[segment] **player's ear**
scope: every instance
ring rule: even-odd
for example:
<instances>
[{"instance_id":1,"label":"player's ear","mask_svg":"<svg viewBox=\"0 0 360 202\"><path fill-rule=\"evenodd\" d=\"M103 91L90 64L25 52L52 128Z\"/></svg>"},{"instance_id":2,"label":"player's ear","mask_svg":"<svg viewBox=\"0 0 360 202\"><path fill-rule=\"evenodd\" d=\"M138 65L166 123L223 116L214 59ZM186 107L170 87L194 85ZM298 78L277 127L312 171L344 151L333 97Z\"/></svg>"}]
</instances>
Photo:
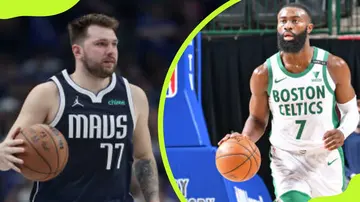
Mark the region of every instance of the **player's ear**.
<instances>
[{"instance_id":1,"label":"player's ear","mask_svg":"<svg viewBox=\"0 0 360 202\"><path fill-rule=\"evenodd\" d=\"M307 31L309 35L312 31L314 27L314 24L310 23L307 25Z\"/></svg>"},{"instance_id":2,"label":"player's ear","mask_svg":"<svg viewBox=\"0 0 360 202\"><path fill-rule=\"evenodd\" d=\"M72 51L74 55L75 58L77 58L81 57L82 54L82 50L80 46L76 44L73 44L72 47Z\"/></svg>"}]
</instances>

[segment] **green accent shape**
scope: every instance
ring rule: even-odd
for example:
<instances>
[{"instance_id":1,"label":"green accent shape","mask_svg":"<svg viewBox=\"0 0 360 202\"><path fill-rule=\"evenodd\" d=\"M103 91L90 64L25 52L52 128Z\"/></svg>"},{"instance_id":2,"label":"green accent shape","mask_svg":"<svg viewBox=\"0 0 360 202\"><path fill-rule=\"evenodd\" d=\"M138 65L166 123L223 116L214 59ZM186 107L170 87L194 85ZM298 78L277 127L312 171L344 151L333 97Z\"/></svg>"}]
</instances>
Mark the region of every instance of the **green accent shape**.
<instances>
[{"instance_id":1,"label":"green accent shape","mask_svg":"<svg viewBox=\"0 0 360 202\"><path fill-rule=\"evenodd\" d=\"M286 79L288 77L285 77L281 79L275 79L275 83L278 83Z\"/></svg>"},{"instance_id":2,"label":"green accent shape","mask_svg":"<svg viewBox=\"0 0 360 202\"><path fill-rule=\"evenodd\" d=\"M359 201L360 195L360 191L359 193L360 187L360 174L357 174L351 179L347 188L343 193L337 195L324 197L319 197L311 199L309 202L352 202Z\"/></svg>"},{"instance_id":3,"label":"green accent shape","mask_svg":"<svg viewBox=\"0 0 360 202\"><path fill-rule=\"evenodd\" d=\"M24 16L31 16L40 17L56 15L64 12L70 9L77 4L80 0L59 0L55 1L43 0L0 0L0 19L9 19Z\"/></svg>"},{"instance_id":4,"label":"green accent shape","mask_svg":"<svg viewBox=\"0 0 360 202\"><path fill-rule=\"evenodd\" d=\"M331 87L328 80L327 73L327 66L324 65L322 68L323 77L325 85L328 91L333 95L334 95L334 92ZM328 52L325 52L324 57L324 61L327 61L328 57Z\"/></svg>"},{"instance_id":5,"label":"green accent shape","mask_svg":"<svg viewBox=\"0 0 360 202\"><path fill-rule=\"evenodd\" d=\"M282 201L283 202L307 202L311 199L310 196L305 193L299 191L293 190L291 190L281 195L280 198Z\"/></svg>"},{"instance_id":6,"label":"green accent shape","mask_svg":"<svg viewBox=\"0 0 360 202\"><path fill-rule=\"evenodd\" d=\"M166 97L166 92L169 86L171 77L181 57L186 49L188 45L203 28L213 19L222 12L233 5L241 1L242 0L229 0L214 11L198 24L195 28L185 40L178 51L174 58L172 62L165 78L160 97L159 107L158 114L158 132L159 146L162 159L166 172L172 187L177 196L181 202L187 202L186 198L184 197L179 188L170 167L166 152L164 136L163 122L164 116L164 109Z\"/></svg>"},{"instance_id":7,"label":"green accent shape","mask_svg":"<svg viewBox=\"0 0 360 202\"><path fill-rule=\"evenodd\" d=\"M317 71L315 72L313 72L313 73L316 79L317 77L318 79L319 72Z\"/></svg>"},{"instance_id":8,"label":"green accent shape","mask_svg":"<svg viewBox=\"0 0 360 202\"><path fill-rule=\"evenodd\" d=\"M266 66L268 70L268 85L267 92L270 97L271 93L273 82L273 76L271 64L270 59L267 59L266 62Z\"/></svg>"},{"instance_id":9,"label":"green accent shape","mask_svg":"<svg viewBox=\"0 0 360 202\"><path fill-rule=\"evenodd\" d=\"M343 180L342 191L344 192L346 189L346 181L345 166L345 159L342 147L340 147L336 150L338 150L340 156L342 169L343 176Z\"/></svg>"},{"instance_id":10,"label":"green accent shape","mask_svg":"<svg viewBox=\"0 0 360 202\"><path fill-rule=\"evenodd\" d=\"M330 166L332 164L337 160L339 159L337 158L335 159L330 162L328 162L328 166Z\"/></svg>"}]
</instances>

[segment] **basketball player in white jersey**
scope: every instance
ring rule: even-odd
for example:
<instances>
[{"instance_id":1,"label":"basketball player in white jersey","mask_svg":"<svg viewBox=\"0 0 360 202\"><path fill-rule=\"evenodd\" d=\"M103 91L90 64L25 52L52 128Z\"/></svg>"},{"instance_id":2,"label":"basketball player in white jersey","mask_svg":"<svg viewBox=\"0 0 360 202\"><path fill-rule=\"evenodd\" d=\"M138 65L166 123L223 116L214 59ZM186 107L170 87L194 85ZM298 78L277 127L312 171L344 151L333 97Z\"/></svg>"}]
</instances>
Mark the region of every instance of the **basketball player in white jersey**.
<instances>
[{"instance_id":1,"label":"basketball player in white jersey","mask_svg":"<svg viewBox=\"0 0 360 202\"><path fill-rule=\"evenodd\" d=\"M307 8L299 4L287 4L278 12L278 42L279 52L267 59L265 63L256 68L253 73L250 82L251 91L250 114L241 133L228 134L221 140L219 144L234 136L243 136L255 142L261 138L267 126L270 112L272 114L270 139L271 147L271 167L277 201L292 202L305 202L315 197L335 195L343 192L344 174L344 159L341 147L346 139L356 128L359 119L355 93L351 84L349 67L344 60L322 49L310 45L309 34L312 30L311 16ZM335 109L337 105L341 113L341 120L338 119Z\"/></svg>"},{"instance_id":2,"label":"basketball player in white jersey","mask_svg":"<svg viewBox=\"0 0 360 202\"><path fill-rule=\"evenodd\" d=\"M14 153L24 152L21 140L14 140L20 129L41 123L48 124L58 129L63 133L69 144L69 161L63 172L57 177L49 182L35 183L30 200L34 202L57 201L77 201L130 202L134 200L129 192L132 167L133 168L146 202L159 202L158 173L152 147L148 125L148 119L149 107L146 95L142 89L127 82L125 78L115 74L118 56L118 40L115 33L119 23L116 19L100 14L90 14L76 19L69 24L69 32L72 51L75 58L75 72L71 75L65 70L54 76L47 82L38 85L29 93L17 118L6 138L0 145L0 169L4 171L11 169L21 172L15 164L23 164L22 160L14 157ZM114 150L109 151L114 143Z\"/></svg>"}]
</instances>

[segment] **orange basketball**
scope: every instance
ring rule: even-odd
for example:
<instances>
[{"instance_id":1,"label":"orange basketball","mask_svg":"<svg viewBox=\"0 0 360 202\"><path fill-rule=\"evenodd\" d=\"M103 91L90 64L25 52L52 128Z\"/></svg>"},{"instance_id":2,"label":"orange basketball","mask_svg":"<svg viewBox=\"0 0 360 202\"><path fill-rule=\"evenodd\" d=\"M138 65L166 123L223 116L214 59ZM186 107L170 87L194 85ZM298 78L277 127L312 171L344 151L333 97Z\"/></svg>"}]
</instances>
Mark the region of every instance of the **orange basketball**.
<instances>
[{"instance_id":1,"label":"orange basketball","mask_svg":"<svg viewBox=\"0 0 360 202\"><path fill-rule=\"evenodd\" d=\"M26 152L15 155L25 162L21 165L17 165L21 171L23 176L28 179L34 181L47 181L52 179L59 175L67 164L69 151L67 142L63 135L57 129L47 125L43 124L37 124L30 127L23 128L20 132L15 138L24 140L23 146Z\"/></svg>"},{"instance_id":2,"label":"orange basketball","mask_svg":"<svg viewBox=\"0 0 360 202\"><path fill-rule=\"evenodd\" d=\"M245 137L238 136L227 140L220 145L216 153L216 167L223 177L231 181L238 182L243 182L248 180L252 178L259 170L261 163L261 157L260 152L258 148L252 141Z\"/></svg>"}]
</instances>

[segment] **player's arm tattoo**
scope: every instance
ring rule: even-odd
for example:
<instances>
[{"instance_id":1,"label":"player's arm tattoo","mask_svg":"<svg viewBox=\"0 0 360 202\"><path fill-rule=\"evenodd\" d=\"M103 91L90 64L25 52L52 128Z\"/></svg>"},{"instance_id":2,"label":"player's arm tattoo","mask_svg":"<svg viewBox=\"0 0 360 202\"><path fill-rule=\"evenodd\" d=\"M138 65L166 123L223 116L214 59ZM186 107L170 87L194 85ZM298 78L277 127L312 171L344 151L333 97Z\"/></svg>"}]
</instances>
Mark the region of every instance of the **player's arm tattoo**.
<instances>
[{"instance_id":1,"label":"player's arm tattoo","mask_svg":"<svg viewBox=\"0 0 360 202\"><path fill-rule=\"evenodd\" d=\"M135 170L135 174L138 181L146 202L157 201L159 200L159 188L158 175L157 168L155 160L151 159L139 159L135 164L134 168Z\"/></svg>"}]
</instances>

